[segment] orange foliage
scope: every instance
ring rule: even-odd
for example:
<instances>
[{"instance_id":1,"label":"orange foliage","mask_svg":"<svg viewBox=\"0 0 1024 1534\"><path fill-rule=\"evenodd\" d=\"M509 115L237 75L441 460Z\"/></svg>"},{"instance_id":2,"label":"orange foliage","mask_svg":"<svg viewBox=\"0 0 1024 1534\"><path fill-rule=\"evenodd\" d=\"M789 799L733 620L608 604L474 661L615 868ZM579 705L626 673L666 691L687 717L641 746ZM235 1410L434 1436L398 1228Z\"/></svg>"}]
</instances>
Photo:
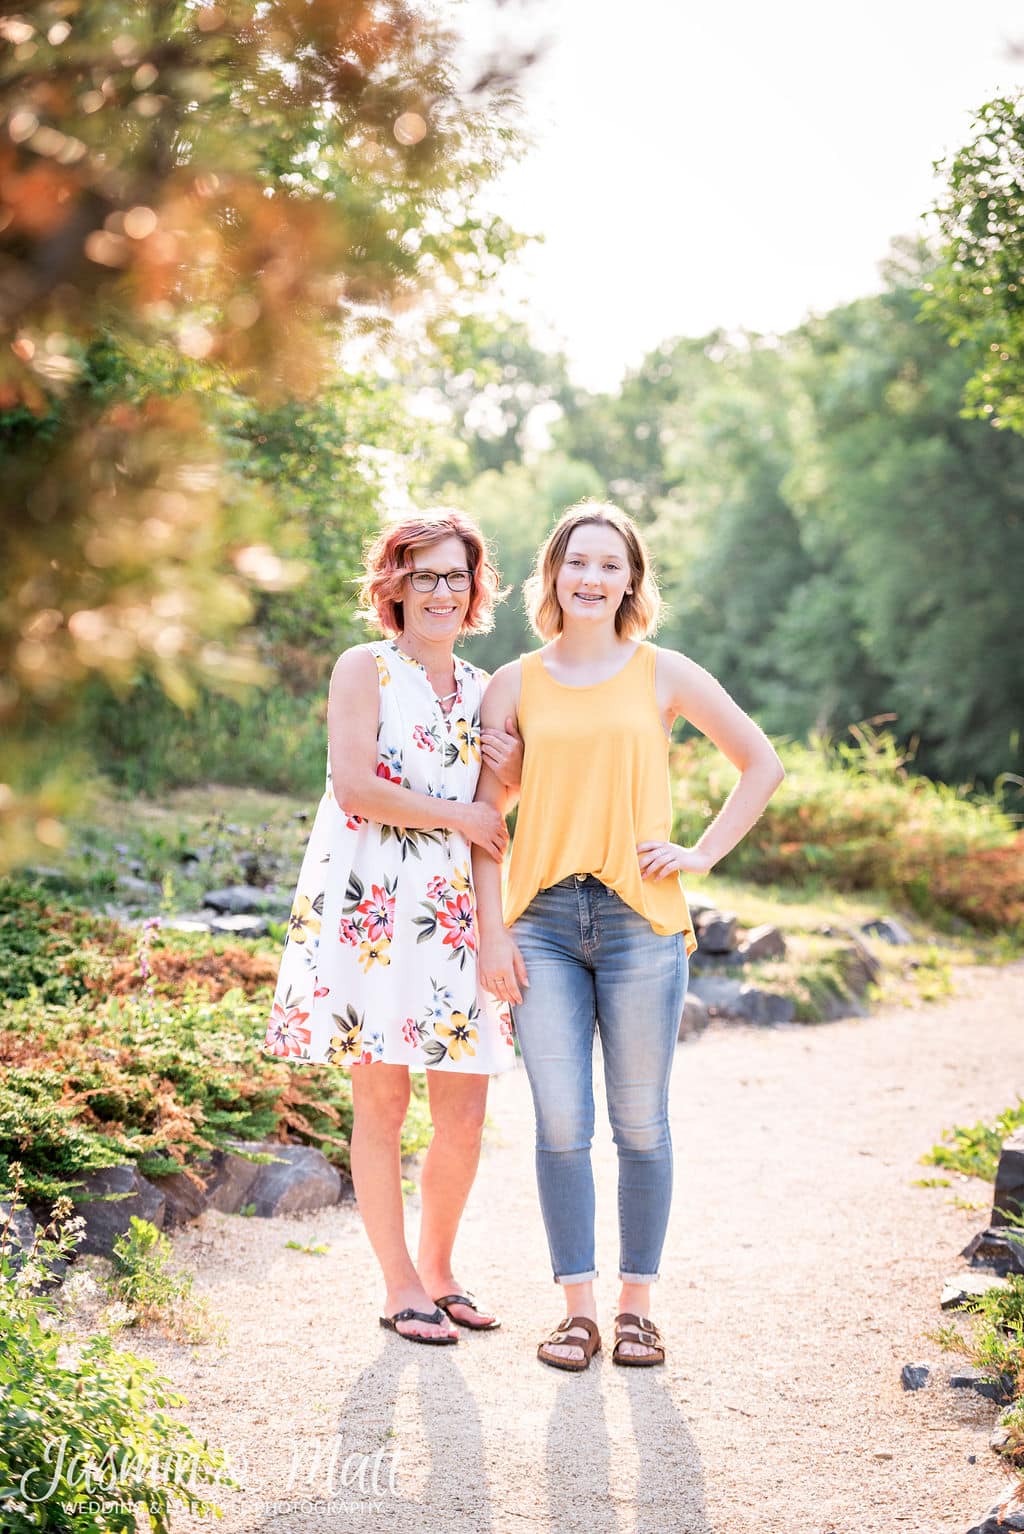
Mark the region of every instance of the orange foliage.
<instances>
[{"instance_id":1,"label":"orange foliage","mask_svg":"<svg viewBox=\"0 0 1024 1534\"><path fill-rule=\"evenodd\" d=\"M251 995L262 986L273 985L277 978L278 958L248 952L238 947L229 947L220 953L156 947L147 954L154 989L159 993L180 994L185 984L194 983L216 1001L230 990L238 988ZM101 978L87 980L88 988L114 995L124 995L140 991L147 982L141 973L138 958L133 955L116 959L111 971Z\"/></svg>"}]
</instances>

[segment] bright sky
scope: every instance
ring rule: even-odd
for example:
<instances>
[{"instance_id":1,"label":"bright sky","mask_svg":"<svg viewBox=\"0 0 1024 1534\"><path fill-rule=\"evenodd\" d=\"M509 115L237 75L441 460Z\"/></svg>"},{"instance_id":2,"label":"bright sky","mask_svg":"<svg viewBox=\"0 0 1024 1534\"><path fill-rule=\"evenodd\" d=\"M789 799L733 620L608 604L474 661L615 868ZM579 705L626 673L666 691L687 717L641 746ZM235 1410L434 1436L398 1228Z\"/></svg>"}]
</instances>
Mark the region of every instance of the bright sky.
<instances>
[{"instance_id":1,"label":"bright sky","mask_svg":"<svg viewBox=\"0 0 1024 1534\"><path fill-rule=\"evenodd\" d=\"M1024 79L1024 59L1011 56L1014 41L1024 46L1024 11L1017 0L995 0L975 10L958 0L864 0L852 7L812 0L720 0L718 6L635 0L612 6L596 0L545 0L524 6L510 22L508 7L475 11L473 33L486 12L491 29L551 40L548 54L527 78L525 123L537 146L488 192L487 202L520 230L545 234L545 243L521 257L522 272L506 279L507 295L526 303L539 340L565 346L577 381L592 389L614 389L625 370L666 337L724 327L783 332L803 317L879 288L878 267L894 235L920 233L918 217L934 199L933 161L965 141L973 108ZM456 14L462 30L473 3Z\"/></svg>"}]
</instances>

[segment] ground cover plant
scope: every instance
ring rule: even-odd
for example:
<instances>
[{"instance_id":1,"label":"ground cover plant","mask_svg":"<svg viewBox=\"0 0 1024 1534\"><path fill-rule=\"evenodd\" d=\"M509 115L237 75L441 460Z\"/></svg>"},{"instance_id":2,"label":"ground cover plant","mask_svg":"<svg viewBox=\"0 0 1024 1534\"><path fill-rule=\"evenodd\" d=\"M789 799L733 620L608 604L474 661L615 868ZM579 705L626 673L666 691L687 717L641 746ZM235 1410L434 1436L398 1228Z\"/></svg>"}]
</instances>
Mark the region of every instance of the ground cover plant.
<instances>
[{"instance_id":1,"label":"ground cover plant","mask_svg":"<svg viewBox=\"0 0 1024 1534\"><path fill-rule=\"evenodd\" d=\"M175 1505L200 1515L220 1515L216 1496L237 1486L224 1453L195 1434L172 1413L186 1404L151 1363L115 1345L122 1319L115 1310L85 1335L45 1279L47 1271L71 1258L80 1228L68 1198L62 1198L18 1267L7 1245L11 1218L0 1222L0 1390L5 1402L0 1418L0 1522L6 1534L48 1529L67 1534L104 1534L145 1528L167 1534ZM16 1201L21 1190L18 1167L11 1167L7 1191Z\"/></svg>"}]
</instances>

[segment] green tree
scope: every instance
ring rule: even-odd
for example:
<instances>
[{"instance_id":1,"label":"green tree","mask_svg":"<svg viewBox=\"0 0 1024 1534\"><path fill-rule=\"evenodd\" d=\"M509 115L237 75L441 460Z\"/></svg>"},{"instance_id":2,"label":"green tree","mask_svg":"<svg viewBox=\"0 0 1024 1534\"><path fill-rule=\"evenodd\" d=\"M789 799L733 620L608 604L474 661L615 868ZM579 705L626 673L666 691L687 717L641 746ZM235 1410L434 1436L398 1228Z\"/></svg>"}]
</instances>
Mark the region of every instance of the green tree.
<instances>
[{"instance_id":1,"label":"green tree","mask_svg":"<svg viewBox=\"0 0 1024 1534\"><path fill-rule=\"evenodd\" d=\"M968 144L935 167L946 179L945 191L935 209L943 241L940 264L926 275L922 288L923 311L940 323L954 346L963 346L970 371L965 390L967 413L988 419L994 426L1024 433L1024 102L1024 90L986 103L976 115Z\"/></svg>"},{"instance_id":2,"label":"green tree","mask_svg":"<svg viewBox=\"0 0 1024 1534\"><path fill-rule=\"evenodd\" d=\"M921 282L920 257L906 253L889 268L890 291L834 311L806 327L811 361L804 373L816 424L786 487L800 521L804 545L819 562L826 556L835 572L840 611L848 611L868 666L878 679L872 683L873 711L892 711L902 740L919 739L918 766L956 780L988 780L1024 765L1019 724L1024 713L1024 679L1008 639L1024 581L1024 447L1010 433L992 433L983 423L962 418L959 408L970 360L949 348L935 323L921 323L915 294ZM825 598L818 580L815 601L820 610Z\"/></svg>"},{"instance_id":3,"label":"green tree","mask_svg":"<svg viewBox=\"0 0 1024 1534\"><path fill-rule=\"evenodd\" d=\"M284 592L301 573L293 552L327 553L307 513L265 473L267 442L279 440L289 408L297 443L312 426L289 401L314 398L346 342L370 335L386 346L392 316L425 292L457 294L486 284L517 241L500 219L475 216L472 195L513 147L513 79L498 69L464 93L456 89L456 35L429 10L393 1L370 8L351 0L225 0L215 3L37 0L0 22L8 47L0 66L0 458L7 495L0 545L6 584L0 608L0 714L6 753L0 761L0 860L22 855L34 835L54 843L61 795L37 784L42 741L97 675L121 690L150 674L181 703L205 687L234 690L263 676L252 627L260 592ZM339 385L320 420L328 436L362 409ZM246 434L246 409L270 411L272 431Z\"/></svg>"}]
</instances>

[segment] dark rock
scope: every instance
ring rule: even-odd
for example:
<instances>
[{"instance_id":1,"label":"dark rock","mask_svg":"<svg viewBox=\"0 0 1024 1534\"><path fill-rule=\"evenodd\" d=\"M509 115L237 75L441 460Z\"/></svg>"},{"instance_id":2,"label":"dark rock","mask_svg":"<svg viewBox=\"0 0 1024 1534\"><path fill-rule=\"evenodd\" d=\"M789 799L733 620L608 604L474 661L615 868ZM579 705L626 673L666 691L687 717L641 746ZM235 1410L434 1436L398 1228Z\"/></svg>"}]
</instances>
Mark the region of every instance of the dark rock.
<instances>
[{"instance_id":1,"label":"dark rock","mask_svg":"<svg viewBox=\"0 0 1024 1534\"><path fill-rule=\"evenodd\" d=\"M708 1009L705 1003L697 996L688 991L685 1000L678 1035L678 1040L685 1040L694 1037L704 1031L710 1020Z\"/></svg>"},{"instance_id":2,"label":"dark rock","mask_svg":"<svg viewBox=\"0 0 1024 1534\"><path fill-rule=\"evenodd\" d=\"M918 1390L924 1388L928 1382L930 1375L929 1366L924 1364L906 1364L901 1371L901 1382L904 1390Z\"/></svg>"},{"instance_id":3,"label":"dark rock","mask_svg":"<svg viewBox=\"0 0 1024 1534\"><path fill-rule=\"evenodd\" d=\"M290 897L284 896L275 889L262 888L254 885L238 885L208 892L203 898L204 904L222 915L265 914L286 917L290 911Z\"/></svg>"},{"instance_id":4,"label":"dark rock","mask_svg":"<svg viewBox=\"0 0 1024 1534\"><path fill-rule=\"evenodd\" d=\"M253 1212L256 1216L272 1217L277 1215L318 1209L338 1202L342 1192L341 1176L319 1150L312 1146L275 1144L273 1154L280 1158L277 1163L258 1167L256 1178L250 1186L248 1201L255 1205Z\"/></svg>"},{"instance_id":5,"label":"dark rock","mask_svg":"<svg viewBox=\"0 0 1024 1534\"><path fill-rule=\"evenodd\" d=\"M1007 1287L1006 1280L997 1276L975 1272L956 1276L946 1281L940 1299L940 1308L944 1310L961 1309L970 1301L979 1298L991 1289Z\"/></svg>"},{"instance_id":6,"label":"dark rock","mask_svg":"<svg viewBox=\"0 0 1024 1534\"><path fill-rule=\"evenodd\" d=\"M1008 1404L1014 1399L1013 1380L1008 1376L993 1377L980 1370L968 1367L957 1368L949 1379L951 1388L970 1389L985 1398L1000 1404Z\"/></svg>"},{"instance_id":7,"label":"dark rock","mask_svg":"<svg viewBox=\"0 0 1024 1534\"><path fill-rule=\"evenodd\" d=\"M162 1229L165 1209L165 1196L140 1174L134 1163L101 1169L81 1175L67 1191L75 1206L74 1212L85 1219L85 1228L76 1247L76 1252L110 1255L116 1238L129 1230L130 1216L136 1216Z\"/></svg>"},{"instance_id":8,"label":"dark rock","mask_svg":"<svg viewBox=\"0 0 1024 1534\"><path fill-rule=\"evenodd\" d=\"M844 982L856 994L861 994L866 991L869 985L876 984L881 974L881 967L877 958L854 930L848 929L846 933L852 944L851 948L838 951L837 958Z\"/></svg>"},{"instance_id":9,"label":"dark rock","mask_svg":"<svg viewBox=\"0 0 1024 1534\"><path fill-rule=\"evenodd\" d=\"M794 1000L790 997L751 986L744 986L737 1001L734 1005L734 1014L754 1023L763 1024L788 1023L795 1019L796 1007Z\"/></svg>"},{"instance_id":10,"label":"dark rock","mask_svg":"<svg viewBox=\"0 0 1024 1534\"><path fill-rule=\"evenodd\" d=\"M713 1012L761 1024L791 1022L795 1018L796 1008L792 998L751 986L735 979L701 974L691 982L690 991Z\"/></svg>"},{"instance_id":11,"label":"dark rock","mask_svg":"<svg viewBox=\"0 0 1024 1534\"><path fill-rule=\"evenodd\" d=\"M996 1424L990 1436L989 1445L992 1451L997 1454L1003 1454L1007 1449L1011 1448L1015 1440L1015 1436L1011 1431L1010 1427L1000 1419Z\"/></svg>"},{"instance_id":12,"label":"dark rock","mask_svg":"<svg viewBox=\"0 0 1024 1534\"><path fill-rule=\"evenodd\" d=\"M690 980L688 994L694 996L714 1011L730 1013L744 988L744 983L740 980L701 973Z\"/></svg>"},{"instance_id":13,"label":"dark rock","mask_svg":"<svg viewBox=\"0 0 1024 1534\"><path fill-rule=\"evenodd\" d=\"M63 889L69 885L69 875L66 871L53 867L41 865L35 865L21 869L20 872L23 877L48 887Z\"/></svg>"},{"instance_id":14,"label":"dark rock","mask_svg":"<svg viewBox=\"0 0 1024 1534\"><path fill-rule=\"evenodd\" d=\"M185 848L180 851L178 855L179 860L182 864L197 863L201 862L201 857L200 852L191 848Z\"/></svg>"},{"instance_id":15,"label":"dark rock","mask_svg":"<svg viewBox=\"0 0 1024 1534\"><path fill-rule=\"evenodd\" d=\"M1004 1231L989 1227L972 1238L961 1254L974 1267L987 1267L1003 1276L1012 1273L1024 1273L1024 1250L1020 1241L1011 1241ZM1024 1240L1024 1230L1020 1234Z\"/></svg>"},{"instance_id":16,"label":"dark rock","mask_svg":"<svg viewBox=\"0 0 1024 1534\"><path fill-rule=\"evenodd\" d=\"M766 959L785 957L786 947L783 935L775 925L765 924L751 929L737 951L739 958L744 961L751 962Z\"/></svg>"},{"instance_id":17,"label":"dark rock","mask_svg":"<svg viewBox=\"0 0 1024 1534\"><path fill-rule=\"evenodd\" d=\"M20 1203L11 1214L12 1205L10 1200L0 1200L0 1250L7 1254L15 1271L23 1265L25 1259L23 1254L31 1248L37 1232L37 1224L30 1210ZM6 1239L3 1234L3 1227L7 1226Z\"/></svg>"},{"instance_id":18,"label":"dark rock","mask_svg":"<svg viewBox=\"0 0 1024 1534\"><path fill-rule=\"evenodd\" d=\"M174 1229L199 1216L209 1204L205 1187L201 1182L197 1185L183 1171L152 1179L153 1186L165 1196L164 1229Z\"/></svg>"},{"instance_id":19,"label":"dark rock","mask_svg":"<svg viewBox=\"0 0 1024 1534\"><path fill-rule=\"evenodd\" d=\"M217 1149L212 1154L209 1171L204 1180L208 1206L221 1212L235 1214L249 1202L249 1191L260 1169L260 1164L250 1158L253 1153L274 1153L281 1148L262 1143L230 1141L234 1149Z\"/></svg>"},{"instance_id":20,"label":"dark rock","mask_svg":"<svg viewBox=\"0 0 1024 1534\"><path fill-rule=\"evenodd\" d=\"M876 918L862 925L861 930L890 944L902 946L911 944L914 940L906 928L897 919L890 917Z\"/></svg>"},{"instance_id":21,"label":"dark rock","mask_svg":"<svg viewBox=\"0 0 1024 1534\"><path fill-rule=\"evenodd\" d=\"M204 913L177 913L161 917L161 930L192 932L212 932L212 912Z\"/></svg>"},{"instance_id":22,"label":"dark rock","mask_svg":"<svg viewBox=\"0 0 1024 1534\"><path fill-rule=\"evenodd\" d=\"M209 927L212 932L231 934L235 936L255 938L266 935L269 929L267 918L263 916L246 914L216 916L210 920Z\"/></svg>"},{"instance_id":23,"label":"dark rock","mask_svg":"<svg viewBox=\"0 0 1024 1534\"><path fill-rule=\"evenodd\" d=\"M966 1534L1020 1534L1024 1529L1024 1508L1010 1509L1008 1498L1006 1503L995 1503L980 1523L972 1525Z\"/></svg>"},{"instance_id":24,"label":"dark rock","mask_svg":"<svg viewBox=\"0 0 1024 1534\"><path fill-rule=\"evenodd\" d=\"M155 899L159 900L162 893L161 887L151 882L133 875L120 875L117 880L117 886L128 895L143 901Z\"/></svg>"},{"instance_id":25,"label":"dark rock","mask_svg":"<svg viewBox=\"0 0 1024 1534\"><path fill-rule=\"evenodd\" d=\"M818 1021L829 1022L851 1017L864 1017L869 1015L869 1007L855 995L842 995L832 990L822 990L815 997L815 1006Z\"/></svg>"},{"instance_id":26,"label":"dark rock","mask_svg":"<svg viewBox=\"0 0 1024 1534\"><path fill-rule=\"evenodd\" d=\"M1005 1227L1011 1223L1010 1215L1019 1215L1024 1209L1024 1127L1014 1132L1002 1143L995 1181L991 1227Z\"/></svg>"},{"instance_id":27,"label":"dark rock","mask_svg":"<svg viewBox=\"0 0 1024 1534\"><path fill-rule=\"evenodd\" d=\"M220 914L230 914L234 915L263 911L267 893L261 888L248 885L237 885L206 892L202 902Z\"/></svg>"},{"instance_id":28,"label":"dark rock","mask_svg":"<svg viewBox=\"0 0 1024 1534\"><path fill-rule=\"evenodd\" d=\"M697 931L700 947L708 954L728 953L736 948L736 933L737 921L734 915L711 911L703 914L697 921Z\"/></svg>"}]
</instances>

